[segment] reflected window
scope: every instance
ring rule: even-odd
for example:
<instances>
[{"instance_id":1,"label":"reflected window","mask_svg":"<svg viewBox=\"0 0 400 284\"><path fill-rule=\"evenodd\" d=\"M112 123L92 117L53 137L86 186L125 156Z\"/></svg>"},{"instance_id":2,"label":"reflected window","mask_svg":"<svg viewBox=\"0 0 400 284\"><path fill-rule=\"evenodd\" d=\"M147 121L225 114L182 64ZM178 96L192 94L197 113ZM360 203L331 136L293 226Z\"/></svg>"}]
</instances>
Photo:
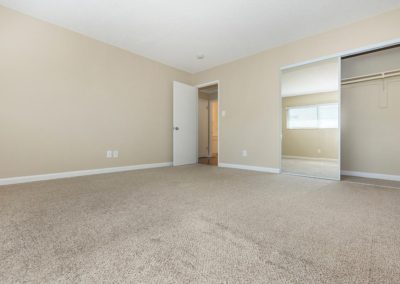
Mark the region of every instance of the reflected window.
<instances>
[{"instance_id":1,"label":"reflected window","mask_svg":"<svg viewBox=\"0 0 400 284\"><path fill-rule=\"evenodd\" d=\"M290 129L301 129L314 128L318 128L318 114L317 107L315 106L306 106L304 107L291 107L287 109L287 128Z\"/></svg>"},{"instance_id":2,"label":"reflected window","mask_svg":"<svg viewBox=\"0 0 400 284\"><path fill-rule=\"evenodd\" d=\"M339 116L339 108L337 102L336 104L320 105L318 107L318 116L319 128L338 128Z\"/></svg>"},{"instance_id":3,"label":"reflected window","mask_svg":"<svg viewBox=\"0 0 400 284\"><path fill-rule=\"evenodd\" d=\"M287 129L313 129L320 128L318 129L338 128L339 116L339 107L337 103L332 104L314 105L307 106L289 107L287 109Z\"/></svg>"}]
</instances>

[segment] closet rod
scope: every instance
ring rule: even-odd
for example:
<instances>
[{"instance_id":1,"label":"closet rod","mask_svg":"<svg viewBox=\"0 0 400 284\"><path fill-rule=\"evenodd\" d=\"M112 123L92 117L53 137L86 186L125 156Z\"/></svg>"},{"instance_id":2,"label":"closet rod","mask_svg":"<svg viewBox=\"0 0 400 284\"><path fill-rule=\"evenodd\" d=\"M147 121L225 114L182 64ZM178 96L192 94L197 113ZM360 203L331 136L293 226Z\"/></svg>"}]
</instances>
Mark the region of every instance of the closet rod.
<instances>
[{"instance_id":1,"label":"closet rod","mask_svg":"<svg viewBox=\"0 0 400 284\"><path fill-rule=\"evenodd\" d=\"M344 85L361 82L373 80L389 78L390 77L400 76L400 69L396 69L398 70L393 70L380 73L372 74L361 76L354 77L342 79L342 85Z\"/></svg>"}]
</instances>

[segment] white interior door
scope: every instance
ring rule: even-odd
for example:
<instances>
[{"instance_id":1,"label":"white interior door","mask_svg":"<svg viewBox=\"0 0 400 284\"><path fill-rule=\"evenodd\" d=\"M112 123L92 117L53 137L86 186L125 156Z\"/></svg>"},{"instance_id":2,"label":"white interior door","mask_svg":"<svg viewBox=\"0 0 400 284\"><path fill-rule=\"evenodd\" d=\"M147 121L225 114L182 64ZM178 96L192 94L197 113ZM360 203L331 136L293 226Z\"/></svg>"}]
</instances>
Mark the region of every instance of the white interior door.
<instances>
[{"instance_id":1,"label":"white interior door","mask_svg":"<svg viewBox=\"0 0 400 284\"><path fill-rule=\"evenodd\" d=\"M176 166L197 163L197 138L198 104L198 88L175 81L173 83L173 165Z\"/></svg>"}]
</instances>

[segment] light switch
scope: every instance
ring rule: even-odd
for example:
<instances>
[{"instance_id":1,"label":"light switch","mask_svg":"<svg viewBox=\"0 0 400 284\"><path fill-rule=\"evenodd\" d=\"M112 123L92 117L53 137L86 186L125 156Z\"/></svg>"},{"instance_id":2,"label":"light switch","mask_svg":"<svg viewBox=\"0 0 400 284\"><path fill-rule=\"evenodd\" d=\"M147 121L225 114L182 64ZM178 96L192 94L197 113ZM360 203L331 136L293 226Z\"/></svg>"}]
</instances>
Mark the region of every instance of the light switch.
<instances>
[{"instance_id":1,"label":"light switch","mask_svg":"<svg viewBox=\"0 0 400 284\"><path fill-rule=\"evenodd\" d=\"M221 116L224 117L226 116L226 111L224 110L221 111Z\"/></svg>"}]
</instances>

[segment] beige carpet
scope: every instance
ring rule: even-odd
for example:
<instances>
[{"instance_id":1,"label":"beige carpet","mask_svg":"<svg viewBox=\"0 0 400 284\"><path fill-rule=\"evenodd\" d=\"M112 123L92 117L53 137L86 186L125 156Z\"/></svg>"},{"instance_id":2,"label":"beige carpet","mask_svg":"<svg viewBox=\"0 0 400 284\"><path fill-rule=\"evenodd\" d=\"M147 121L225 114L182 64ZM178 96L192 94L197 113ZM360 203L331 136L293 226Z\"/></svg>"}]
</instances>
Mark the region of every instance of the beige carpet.
<instances>
[{"instance_id":1,"label":"beige carpet","mask_svg":"<svg viewBox=\"0 0 400 284\"><path fill-rule=\"evenodd\" d=\"M37 283L62 282L98 283L103 282L158 283L400 283L400 190L350 183L233 170L201 165L184 167L157 169L0 187L0 278L0 283L31 282Z\"/></svg>"}]
</instances>

